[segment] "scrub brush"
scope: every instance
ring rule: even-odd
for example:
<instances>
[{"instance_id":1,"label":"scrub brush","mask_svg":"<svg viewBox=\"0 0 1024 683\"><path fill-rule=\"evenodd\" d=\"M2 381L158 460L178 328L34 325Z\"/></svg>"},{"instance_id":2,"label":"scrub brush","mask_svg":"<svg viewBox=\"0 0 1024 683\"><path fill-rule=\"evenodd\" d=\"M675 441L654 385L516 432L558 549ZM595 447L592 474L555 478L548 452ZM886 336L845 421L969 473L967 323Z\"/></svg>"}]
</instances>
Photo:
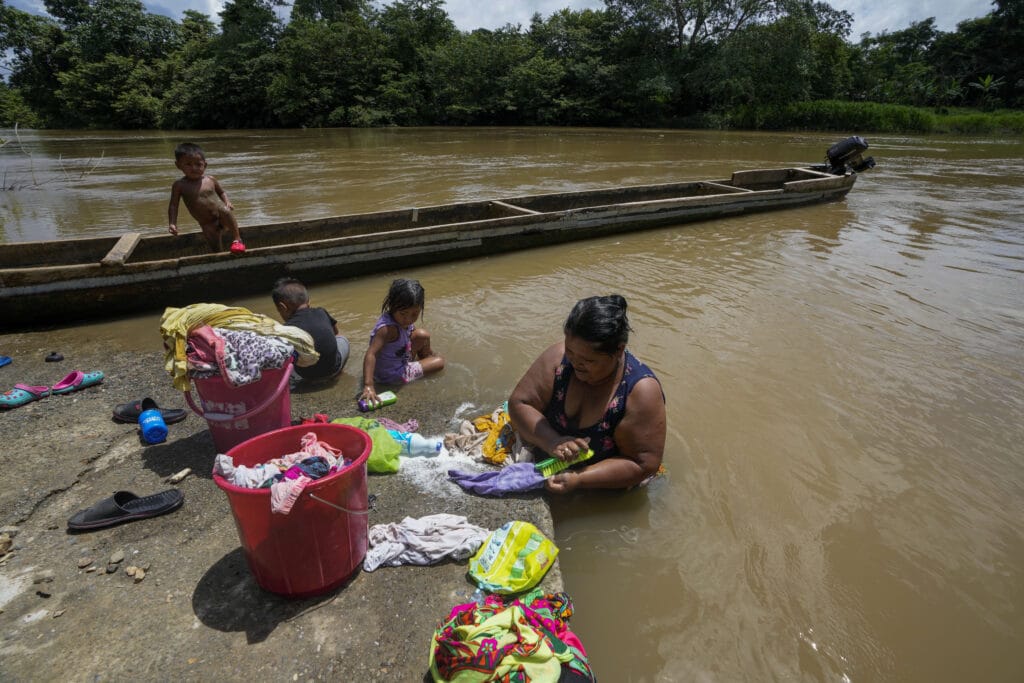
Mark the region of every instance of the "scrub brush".
<instances>
[{"instance_id":1,"label":"scrub brush","mask_svg":"<svg viewBox=\"0 0 1024 683\"><path fill-rule=\"evenodd\" d=\"M563 471L568 468L591 458L594 454L591 448L578 453L576 457L572 460L564 461L554 457L549 458L535 464L535 469L539 472L546 478L550 477Z\"/></svg>"}]
</instances>

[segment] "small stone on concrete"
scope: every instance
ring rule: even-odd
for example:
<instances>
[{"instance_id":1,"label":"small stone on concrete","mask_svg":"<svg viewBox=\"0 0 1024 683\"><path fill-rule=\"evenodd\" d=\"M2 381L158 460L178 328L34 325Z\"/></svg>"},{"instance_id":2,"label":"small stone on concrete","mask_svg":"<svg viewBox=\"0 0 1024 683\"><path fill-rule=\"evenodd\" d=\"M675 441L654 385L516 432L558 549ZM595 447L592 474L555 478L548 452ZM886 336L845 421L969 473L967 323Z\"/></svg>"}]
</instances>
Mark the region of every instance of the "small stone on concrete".
<instances>
[{"instance_id":1,"label":"small stone on concrete","mask_svg":"<svg viewBox=\"0 0 1024 683\"><path fill-rule=\"evenodd\" d=\"M109 563L118 564L124 560L125 554L123 550L118 550L113 553L109 559Z\"/></svg>"},{"instance_id":2,"label":"small stone on concrete","mask_svg":"<svg viewBox=\"0 0 1024 683\"><path fill-rule=\"evenodd\" d=\"M138 569L135 565L130 565L126 567L125 572L128 576L133 577Z\"/></svg>"},{"instance_id":3,"label":"small stone on concrete","mask_svg":"<svg viewBox=\"0 0 1024 683\"><path fill-rule=\"evenodd\" d=\"M33 578L33 584L49 583L53 581L55 576L53 570L44 570L36 574Z\"/></svg>"},{"instance_id":4,"label":"small stone on concrete","mask_svg":"<svg viewBox=\"0 0 1024 683\"><path fill-rule=\"evenodd\" d=\"M93 564L93 559L89 557L83 557L78 560L78 567L81 569L88 567Z\"/></svg>"},{"instance_id":5,"label":"small stone on concrete","mask_svg":"<svg viewBox=\"0 0 1024 683\"><path fill-rule=\"evenodd\" d=\"M137 568L134 574L134 583L138 583L145 579L146 574L145 571L140 568Z\"/></svg>"},{"instance_id":6,"label":"small stone on concrete","mask_svg":"<svg viewBox=\"0 0 1024 683\"><path fill-rule=\"evenodd\" d=\"M168 477L166 480L169 483L177 483L181 481L191 473L191 468L186 468Z\"/></svg>"},{"instance_id":7,"label":"small stone on concrete","mask_svg":"<svg viewBox=\"0 0 1024 683\"><path fill-rule=\"evenodd\" d=\"M106 573L110 574L115 573L118 569L118 565L112 563L107 565L106 569Z\"/></svg>"}]
</instances>

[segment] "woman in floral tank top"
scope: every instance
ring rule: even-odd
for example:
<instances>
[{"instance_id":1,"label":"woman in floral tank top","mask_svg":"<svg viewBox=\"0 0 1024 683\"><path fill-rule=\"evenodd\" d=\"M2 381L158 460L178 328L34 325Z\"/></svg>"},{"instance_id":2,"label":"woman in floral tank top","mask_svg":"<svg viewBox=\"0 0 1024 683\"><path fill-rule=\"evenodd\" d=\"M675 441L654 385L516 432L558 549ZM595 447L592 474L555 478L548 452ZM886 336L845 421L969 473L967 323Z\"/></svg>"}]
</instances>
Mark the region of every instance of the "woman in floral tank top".
<instances>
[{"instance_id":1,"label":"woman in floral tank top","mask_svg":"<svg viewBox=\"0 0 1024 683\"><path fill-rule=\"evenodd\" d=\"M523 439L534 447L563 460L573 460L582 450L593 449L594 455L583 463L547 480L548 491L563 493L580 488L628 488L642 483L657 473L662 461L666 433L665 402L660 383L652 371L626 349L630 328L626 313L627 303L621 295L584 298L576 303L564 325L564 340L549 347L535 361L514 389L509 400L509 418Z\"/></svg>"}]
</instances>

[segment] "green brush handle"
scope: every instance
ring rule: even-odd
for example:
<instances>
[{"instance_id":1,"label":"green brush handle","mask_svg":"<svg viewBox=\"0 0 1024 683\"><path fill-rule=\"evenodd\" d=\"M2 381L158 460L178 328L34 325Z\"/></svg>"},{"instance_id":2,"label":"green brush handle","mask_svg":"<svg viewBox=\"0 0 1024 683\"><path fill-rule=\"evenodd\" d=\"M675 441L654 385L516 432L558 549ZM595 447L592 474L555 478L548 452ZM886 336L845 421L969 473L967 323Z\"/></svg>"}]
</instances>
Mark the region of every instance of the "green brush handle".
<instances>
[{"instance_id":1,"label":"green brush handle","mask_svg":"<svg viewBox=\"0 0 1024 683\"><path fill-rule=\"evenodd\" d=\"M578 453L576 457L570 461L566 461L553 457L544 460L535 464L535 470L542 473L546 477L548 477L561 472L568 468L586 460L593 456L593 451L590 449Z\"/></svg>"}]
</instances>

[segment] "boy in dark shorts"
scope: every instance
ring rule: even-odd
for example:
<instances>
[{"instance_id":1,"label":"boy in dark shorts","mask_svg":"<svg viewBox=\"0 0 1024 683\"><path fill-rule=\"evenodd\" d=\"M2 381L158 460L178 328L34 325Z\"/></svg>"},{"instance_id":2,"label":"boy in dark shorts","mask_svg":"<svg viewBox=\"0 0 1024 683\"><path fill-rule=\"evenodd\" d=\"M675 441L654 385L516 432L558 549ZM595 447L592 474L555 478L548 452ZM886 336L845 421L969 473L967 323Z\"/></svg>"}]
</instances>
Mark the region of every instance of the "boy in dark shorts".
<instances>
[{"instance_id":1,"label":"boy in dark shorts","mask_svg":"<svg viewBox=\"0 0 1024 683\"><path fill-rule=\"evenodd\" d=\"M212 251L217 252L223 251L223 234L229 231L233 240L230 249L233 254L244 253L245 247L241 239L238 224L233 214L233 207L222 187L214 177L205 174L207 163L202 149L194 143L182 143L175 148L175 166L185 174L172 184L172 193L168 210L168 230L173 235L178 235L177 220L179 200L183 200L189 212L198 223Z\"/></svg>"},{"instance_id":2,"label":"boy in dark shorts","mask_svg":"<svg viewBox=\"0 0 1024 683\"><path fill-rule=\"evenodd\" d=\"M339 333L336 320L323 308L310 308L307 288L299 280L292 278L282 278L277 281L272 292L272 298L279 314L286 325L297 327L307 332L312 337L316 351L320 354L320 359L315 365L299 368L293 366L293 385L303 380L310 381L322 381L331 379L339 375L346 364L349 354L349 341Z\"/></svg>"}]
</instances>

